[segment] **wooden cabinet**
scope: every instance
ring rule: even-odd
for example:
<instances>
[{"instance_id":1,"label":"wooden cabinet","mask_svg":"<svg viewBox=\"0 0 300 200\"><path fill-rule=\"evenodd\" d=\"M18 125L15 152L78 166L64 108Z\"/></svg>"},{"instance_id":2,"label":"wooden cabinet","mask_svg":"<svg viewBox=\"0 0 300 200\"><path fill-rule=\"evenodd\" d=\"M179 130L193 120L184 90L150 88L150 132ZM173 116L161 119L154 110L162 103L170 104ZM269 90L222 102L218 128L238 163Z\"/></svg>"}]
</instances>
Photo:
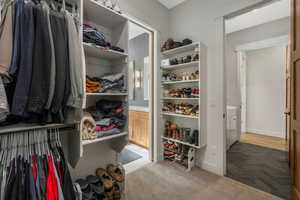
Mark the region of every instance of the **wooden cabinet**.
<instances>
[{"instance_id":1,"label":"wooden cabinet","mask_svg":"<svg viewBox=\"0 0 300 200\"><path fill-rule=\"evenodd\" d=\"M129 111L129 141L133 143L146 148L149 148L149 114L148 112L134 111Z\"/></svg>"}]
</instances>

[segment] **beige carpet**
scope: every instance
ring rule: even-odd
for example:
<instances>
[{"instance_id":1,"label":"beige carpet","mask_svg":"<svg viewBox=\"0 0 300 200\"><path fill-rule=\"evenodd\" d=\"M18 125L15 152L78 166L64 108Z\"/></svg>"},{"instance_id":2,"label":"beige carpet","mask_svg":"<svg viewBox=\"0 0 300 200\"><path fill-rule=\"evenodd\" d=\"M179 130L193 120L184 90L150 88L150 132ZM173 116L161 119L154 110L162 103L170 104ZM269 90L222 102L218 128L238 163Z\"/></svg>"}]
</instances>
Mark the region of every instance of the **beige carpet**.
<instances>
[{"instance_id":1,"label":"beige carpet","mask_svg":"<svg viewBox=\"0 0 300 200\"><path fill-rule=\"evenodd\" d=\"M193 169L190 173L186 172L176 164L174 164L167 162L162 162L155 164L151 164L144 168L126 175L126 185L125 200L261 200L268 199L268 200L279 199L271 195L247 186L224 177L220 177L197 168Z\"/></svg>"}]
</instances>

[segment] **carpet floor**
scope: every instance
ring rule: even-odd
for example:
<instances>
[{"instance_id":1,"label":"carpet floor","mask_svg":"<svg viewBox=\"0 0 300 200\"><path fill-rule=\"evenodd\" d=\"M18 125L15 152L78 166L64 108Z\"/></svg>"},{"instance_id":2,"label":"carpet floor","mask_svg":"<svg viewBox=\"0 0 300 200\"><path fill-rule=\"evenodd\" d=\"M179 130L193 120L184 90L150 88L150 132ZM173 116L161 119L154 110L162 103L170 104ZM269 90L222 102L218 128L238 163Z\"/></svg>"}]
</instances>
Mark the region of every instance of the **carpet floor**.
<instances>
[{"instance_id":1,"label":"carpet floor","mask_svg":"<svg viewBox=\"0 0 300 200\"><path fill-rule=\"evenodd\" d=\"M277 150L256 145L238 142L239 143L234 144L231 148L227 153L227 176L235 180L263 191L270 193L286 200L291 199L291 181L290 172L288 164L288 153L283 151Z\"/></svg>"},{"instance_id":2,"label":"carpet floor","mask_svg":"<svg viewBox=\"0 0 300 200\"><path fill-rule=\"evenodd\" d=\"M208 200L272 200L276 200L280 198L274 196L237 182L225 177L221 177L195 167L191 172L187 172L176 164L168 162L158 162L160 163L151 164L141 169L126 175L126 179L125 200L201 200L199 199Z\"/></svg>"}]
</instances>

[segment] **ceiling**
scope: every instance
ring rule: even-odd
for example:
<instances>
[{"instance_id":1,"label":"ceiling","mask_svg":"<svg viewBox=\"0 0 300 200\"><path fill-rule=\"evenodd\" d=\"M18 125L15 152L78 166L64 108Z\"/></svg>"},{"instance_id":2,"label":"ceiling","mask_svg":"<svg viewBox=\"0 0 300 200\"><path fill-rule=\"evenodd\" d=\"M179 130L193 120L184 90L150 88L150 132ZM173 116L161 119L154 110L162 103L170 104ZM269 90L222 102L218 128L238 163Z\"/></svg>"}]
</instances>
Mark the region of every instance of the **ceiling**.
<instances>
[{"instance_id":1,"label":"ceiling","mask_svg":"<svg viewBox=\"0 0 300 200\"><path fill-rule=\"evenodd\" d=\"M182 3L187 0L158 0L159 2L169 9L173 8Z\"/></svg>"},{"instance_id":2,"label":"ceiling","mask_svg":"<svg viewBox=\"0 0 300 200\"><path fill-rule=\"evenodd\" d=\"M130 22L129 25L129 40L130 40L144 33L146 33L146 30L135 24Z\"/></svg>"},{"instance_id":3,"label":"ceiling","mask_svg":"<svg viewBox=\"0 0 300 200\"><path fill-rule=\"evenodd\" d=\"M279 1L271 4L267 6L263 7L233 18L228 20L227 19L225 23L226 25L226 32L227 34L242 30L248 28L280 19L290 16L290 0L281 0Z\"/></svg>"}]
</instances>

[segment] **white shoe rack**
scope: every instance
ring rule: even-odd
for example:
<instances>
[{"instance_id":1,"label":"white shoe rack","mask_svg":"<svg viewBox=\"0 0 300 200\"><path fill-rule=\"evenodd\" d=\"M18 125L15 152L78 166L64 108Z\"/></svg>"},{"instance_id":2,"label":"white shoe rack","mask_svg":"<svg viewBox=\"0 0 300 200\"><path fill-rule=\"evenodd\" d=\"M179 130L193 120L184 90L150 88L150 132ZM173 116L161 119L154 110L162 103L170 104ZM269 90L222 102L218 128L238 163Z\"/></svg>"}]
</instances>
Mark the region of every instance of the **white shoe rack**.
<instances>
[{"instance_id":1,"label":"white shoe rack","mask_svg":"<svg viewBox=\"0 0 300 200\"><path fill-rule=\"evenodd\" d=\"M206 55L207 49L205 45L199 42L181 47L163 52L162 53L163 59L171 59L184 57L188 55L194 55L197 51L199 54L199 61L192 61L188 63L178 64L177 65L161 66L161 74L168 72L174 73L178 75L185 73L191 74L198 70L199 70L199 80L166 81L162 81L161 85L162 89L161 100L162 106L163 108L163 103L168 102L179 104L180 103L187 103L195 105L199 105L199 116L191 115L186 115L175 113L165 112L161 111L162 118L163 118L161 126L162 136L162 153L164 158L164 153L165 149L163 143L167 141L186 146L190 148L187 155L188 160L186 168L188 172L195 166L197 155L202 148L206 146L207 134L207 127L206 129L207 117L207 64ZM168 120L175 124L181 128L191 128L193 132L196 128L199 132L199 138L198 145L188 143L188 142L166 137L164 134L165 128L165 121ZM200 90L199 97L195 98L175 98L169 97L164 96L164 91L167 90L175 89L178 88L197 88Z\"/></svg>"}]
</instances>

